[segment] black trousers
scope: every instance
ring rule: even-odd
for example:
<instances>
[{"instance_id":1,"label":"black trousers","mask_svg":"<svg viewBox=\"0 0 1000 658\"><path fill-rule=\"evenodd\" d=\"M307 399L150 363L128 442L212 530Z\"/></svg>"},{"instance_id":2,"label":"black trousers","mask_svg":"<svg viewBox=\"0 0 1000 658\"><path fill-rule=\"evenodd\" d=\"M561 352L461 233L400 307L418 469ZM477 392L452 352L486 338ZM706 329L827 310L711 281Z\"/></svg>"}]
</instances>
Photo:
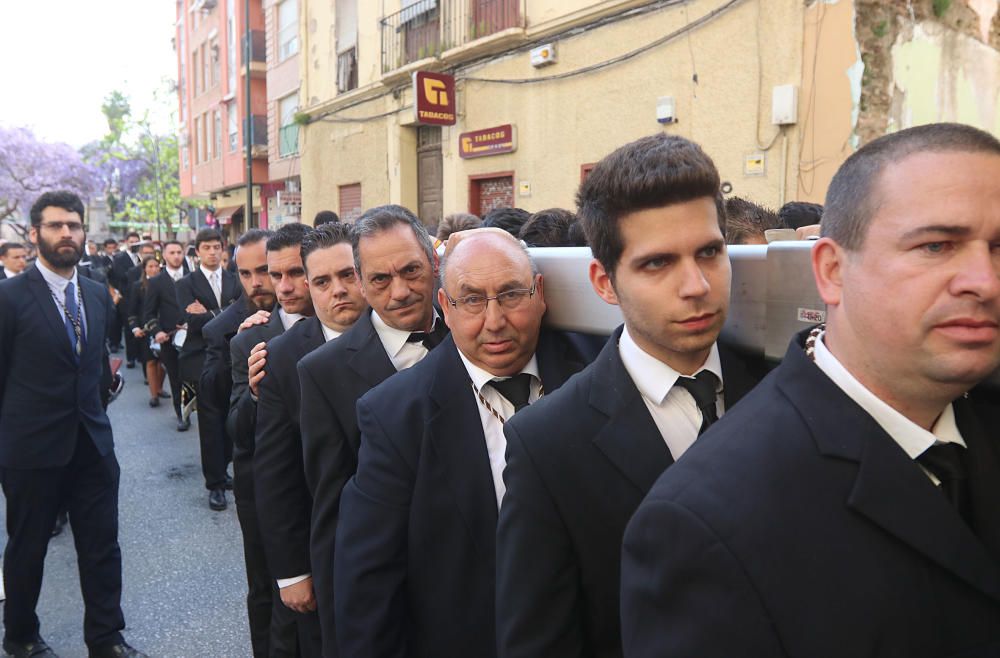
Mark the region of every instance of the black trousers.
<instances>
[{"instance_id":1,"label":"black trousers","mask_svg":"<svg viewBox=\"0 0 1000 658\"><path fill-rule=\"evenodd\" d=\"M112 319L108 327L108 339L111 346L120 348L122 343L123 325L118 310L125 303L123 299L116 308L116 312L112 315Z\"/></svg>"},{"instance_id":2,"label":"black trousers","mask_svg":"<svg viewBox=\"0 0 1000 658\"><path fill-rule=\"evenodd\" d=\"M127 313L127 299L123 298L118 307L118 316L124 330L124 334L126 357L129 362L134 361L141 358L139 339L136 338L128 328Z\"/></svg>"},{"instance_id":3,"label":"black trousers","mask_svg":"<svg viewBox=\"0 0 1000 658\"><path fill-rule=\"evenodd\" d=\"M3 613L6 639L15 642L29 642L39 638L40 623L35 611L41 588L45 556L57 513L62 509L68 510L76 551L84 604L84 640L92 648L123 641L120 632L125 625L120 603L122 582L120 548L118 542L118 493L120 470L114 451L101 458L86 430L80 427L74 454L67 466L42 469L0 469L0 479L6 499L8 541L4 554L4 577L7 597Z\"/></svg>"},{"instance_id":4,"label":"black trousers","mask_svg":"<svg viewBox=\"0 0 1000 658\"><path fill-rule=\"evenodd\" d=\"M198 428L203 474L207 490L211 490L223 487L227 476L227 468L233 457L233 443L226 431L225 425L229 406L229 396L232 386L230 372L205 373L199 386L198 401Z\"/></svg>"},{"instance_id":5,"label":"black trousers","mask_svg":"<svg viewBox=\"0 0 1000 658\"><path fill-rule=\"evenodd\" d=\"M278 592L276 582L270 575L267 565L254 502L237 498L236 507L243 537L244 554L248 585L247 604L251 641L254 658L293 658L298 656L298 631L296 623L296 613L283 605Z\"/></svg>"},{"instance_id":6,"label":"black trousers","mask_svg":"<svg viewBox=\"0 0 1000 658\"><path fill-rule=\"evenodd\" d=\"M179 419L181 412L181 382L179 368L179 356L177 351L170 340L160 345L160 354L159 358L165 369L170 385L170 390L175 413Z\"/></svg>"}]
</instances>

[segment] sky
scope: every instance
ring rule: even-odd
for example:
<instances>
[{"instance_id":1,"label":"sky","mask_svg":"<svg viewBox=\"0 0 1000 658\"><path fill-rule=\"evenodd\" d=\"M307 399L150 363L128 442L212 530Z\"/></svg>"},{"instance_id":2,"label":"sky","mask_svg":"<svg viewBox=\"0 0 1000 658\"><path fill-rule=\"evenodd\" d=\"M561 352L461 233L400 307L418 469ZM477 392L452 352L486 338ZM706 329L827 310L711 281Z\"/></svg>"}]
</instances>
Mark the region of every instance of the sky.
<instances>
[{"instance_id":1,"label":"sky","mask_svg":"<svg viewBox=\"0 0 1000 658\"><path fill-rule=\"evenodd\" d=\"M75 147L100 138L107 132L107 124L101 112L102 101L111 90L119 89L130 98L134 117L149 109L156 132L167 133L174 131L171 114L176 111L176 96L167 93L164 79L176 80L176 56L171 45L176 17L176 0L0 0L0 99L0 126L29 126L44 141L65 142Z\"/></svg>"}]
</instances>

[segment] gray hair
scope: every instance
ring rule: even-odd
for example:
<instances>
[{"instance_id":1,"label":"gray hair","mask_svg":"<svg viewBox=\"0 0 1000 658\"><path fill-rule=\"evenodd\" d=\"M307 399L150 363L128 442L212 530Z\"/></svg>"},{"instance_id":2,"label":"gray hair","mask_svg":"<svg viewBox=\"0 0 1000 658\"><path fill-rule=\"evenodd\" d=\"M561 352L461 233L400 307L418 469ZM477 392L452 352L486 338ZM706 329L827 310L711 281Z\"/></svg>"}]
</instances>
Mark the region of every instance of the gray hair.
<instances>
[{"instance_id":1,"label":"gray hair","mask_svg":"<svg viewBox=\"0 0 1000 658\"><path fill-rule=\"evenodd\" d=\"M1000 141L990 134L971 126L952 123L937 123L910 128L875 139L851 155L839 168L829 186L821 221L821 235L832 239L849 251L856 251L862 247L868 228L880 202L875 192L881 175L890 165L914 153L927 152L964 152L1000 155ZM901 194L907 194L908 190L897 190Z\"/></svg>"},{"instance_id":2,"label":"gray hair","mask_svg":"<svg viewBox=\"0 0 1000 658\"><path fill-rule=\"evenodd\" d=\"M425 253L429 265L433 268L434 260L434 251L432 242L424 226L416 215L406 208L398 205L391 204L372 208L363 213L354 223L354 229L351 240L356 271L361 275L361 264L359 248L360 240L365 237L370 237L399 225L409 225L417 241Z\"/></svg>"}]
</instances>

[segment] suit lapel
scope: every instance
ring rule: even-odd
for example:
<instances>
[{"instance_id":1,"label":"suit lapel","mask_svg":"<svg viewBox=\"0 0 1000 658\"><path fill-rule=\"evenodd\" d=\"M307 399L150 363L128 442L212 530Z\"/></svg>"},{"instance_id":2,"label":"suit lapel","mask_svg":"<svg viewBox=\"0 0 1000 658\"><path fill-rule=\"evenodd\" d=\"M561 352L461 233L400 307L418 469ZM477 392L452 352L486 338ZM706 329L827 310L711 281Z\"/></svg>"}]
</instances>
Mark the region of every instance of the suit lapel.
<instances>
[{"instance_id":1,"label":"suit lapel","mask_svg":"<svg viewBox=\"0 0 1000 658\"><path fill-rule=\"evenodd\" d=\"M879 425L811 362L798 344L793 342L780 367L779 386L809 426L820 453L832 458L858 462L853 488L844 504L886 532L974 587L1000 601L1000 567L983 544L918 466Z\"/></svg>"},{"instance_id":2,"label":"suit lapel","mask_svg":"<svg viewBox=\"0 0 1000 658\"><path fill-rule=\"evenodd\" d=\"M191 274L192 280L192 287L194 291L196 299L200 300L205 307L209 310L219 310L219 306L216 300L215 295L207 279L200 268Z\"/></svg>"},{"instance_id":3,"label":"suit lapel","mask_svg":"<svg viewBox=\"0 0 1000 658\"><path fill-rule=\"evenodd\" d=\"M724 384L723 395L725 406L727 412L743 397L759 383L761 377L753 373L748 366L747 357L742 356L724 344L718 343Z\"/></svg>"},{"instance_id":4,"label":"suit lapel","mask_svg":"<svg viewBox=\"0 0 1000 658\"><path fill-rule=\"evenodd\" d=\"M303 346L299 358L322 346L325 342L325 338L318 318L314 316L305 321L302 331L302 340Z\"/></svg>"},{"instance_id":5,"label":"suit lapel","mask_svg":"<svg viewBox=\"0 0 1000 658\"><path fill-rule=\"evenodd\" d=\"M991 439L987 428L997 427L997 418L980 420L976 417L969 403L964 399L960 399L955 402L956 416L960 431L967 444L967 452L965 463L968 474L968 482L973 503L973 520L976 533L997 561L1000 562L1000 515L997 510L1000 499L1000 444Z\"/></svg>"},{"instance_id":6,"label":"suit lapel","mask_svg":"<svg viewBox=\"0 0 1000 658\"><path fill-rule=\"evenodd\" d=\"M371 320L370 312L362 314L355 325L343 338L349 338L346 348L350 354L347 361L348 366L364 381L371 387L376 386L396 372L395 368L387 355Z\"/></svg>"},{"instance_id":7,"label":"suit lapel","mask_svg":"<svg viewBox=\"0 0 1000 658\"><path fill-rule=\"evenodd\" d=\"M428 393L440 409L427 421L430 441L444 466L454 499L474 541L481 550L493 554L497 517L496 496L486 443L476 399L469 378L453 340L448 336L432 353L435 369Z\"/></svg>"},{"instance_id":8,"label":"suit lapel","mask_svg":"<svg viewBox=\"0 0 1000 658\"><path fill-rule=\"evenodd\" d=\"M552 392L564 384L569 377L583 369L585 365L576 354L571 353L569 342L560 335L543 328L540 333L538 344L536 350L536 357L543 386L545 391Z\"/></svg>"},{"instance_id":9,"label":"suit lapel","mask_svg":"<svg viewBox=\"0 0 1000 658\"><path fill-rule=\"evenodd\" d=\"M36 267L30 267L22 276L26 277L28 285L49 325L52 330L57 344L67 357L73 359L72 351L65 325L53 299L51 292L43 277Z\"/></svg>"},{"instance_id":10,"label":"suit lapel","mask_svg":"<svg viewBox=\"0 0 1000 658\"><path fill-rule=\"evenodd\" d=\"M620 327L608 341L593 365L592 382L589 404L609 418L592 439L595 445L641 493L645 494L667 467L673 463L672 457L638 390L625 369L619 354L618 344L621 333Z\"/></svg>"},{"instance_id":11,"label":"suit lapel","mask_svg":"<svg viewBox=\"0 0 1000 658\"><path fill-rule=\"evenodd\" d=\"M227 270L222 269L222 299L224 304L228 300L233 300L237 299L239 295L239 291L237 290L238 282L235 276Z\"/></svg>"}]
</instances>

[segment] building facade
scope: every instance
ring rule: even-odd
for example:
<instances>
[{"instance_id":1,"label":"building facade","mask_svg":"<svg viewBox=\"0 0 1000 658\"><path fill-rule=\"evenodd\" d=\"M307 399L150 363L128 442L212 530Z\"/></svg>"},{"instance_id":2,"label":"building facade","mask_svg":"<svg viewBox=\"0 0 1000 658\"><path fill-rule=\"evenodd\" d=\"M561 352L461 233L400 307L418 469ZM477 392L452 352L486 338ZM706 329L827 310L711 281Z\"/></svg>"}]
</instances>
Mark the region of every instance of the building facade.
<instances>
[{"instance_id":1,"label":"building facade","mask_svg":"<svg viewBox=\"0 0 1000 658\"><path fill-rule=\"evenodd\" d=\"M267 72L267 116L269 183L264 187L268 224L272 228L285 223L300 221L301 205L299 146L299 125L294 121L299 109L300 72L299 67L300 24L300 0L264 0Z\"/></svg>"},{"instance_id":2,"label":"building facade","mask_svg":"<svg viewBox=\"0 0 1000 658\"><path fill-rule=\"evenodd\" d=\"M264 17L261 0L251 0L249 21L250 61L250 121L246 119L247 101L245 67L247 31L242 2L234 0L178 0L175 45L178 58L179 156L180 189L183 197L192 200L208 200L215 211L199 216L197 225L216 226L235 236L248 226L245 209L247 180L246 143L252 144L252 173L254 185L252 226L266 221L266 206L261 204L261 186L268 185L268 127Z\"/></svg>"}]
</instances>

